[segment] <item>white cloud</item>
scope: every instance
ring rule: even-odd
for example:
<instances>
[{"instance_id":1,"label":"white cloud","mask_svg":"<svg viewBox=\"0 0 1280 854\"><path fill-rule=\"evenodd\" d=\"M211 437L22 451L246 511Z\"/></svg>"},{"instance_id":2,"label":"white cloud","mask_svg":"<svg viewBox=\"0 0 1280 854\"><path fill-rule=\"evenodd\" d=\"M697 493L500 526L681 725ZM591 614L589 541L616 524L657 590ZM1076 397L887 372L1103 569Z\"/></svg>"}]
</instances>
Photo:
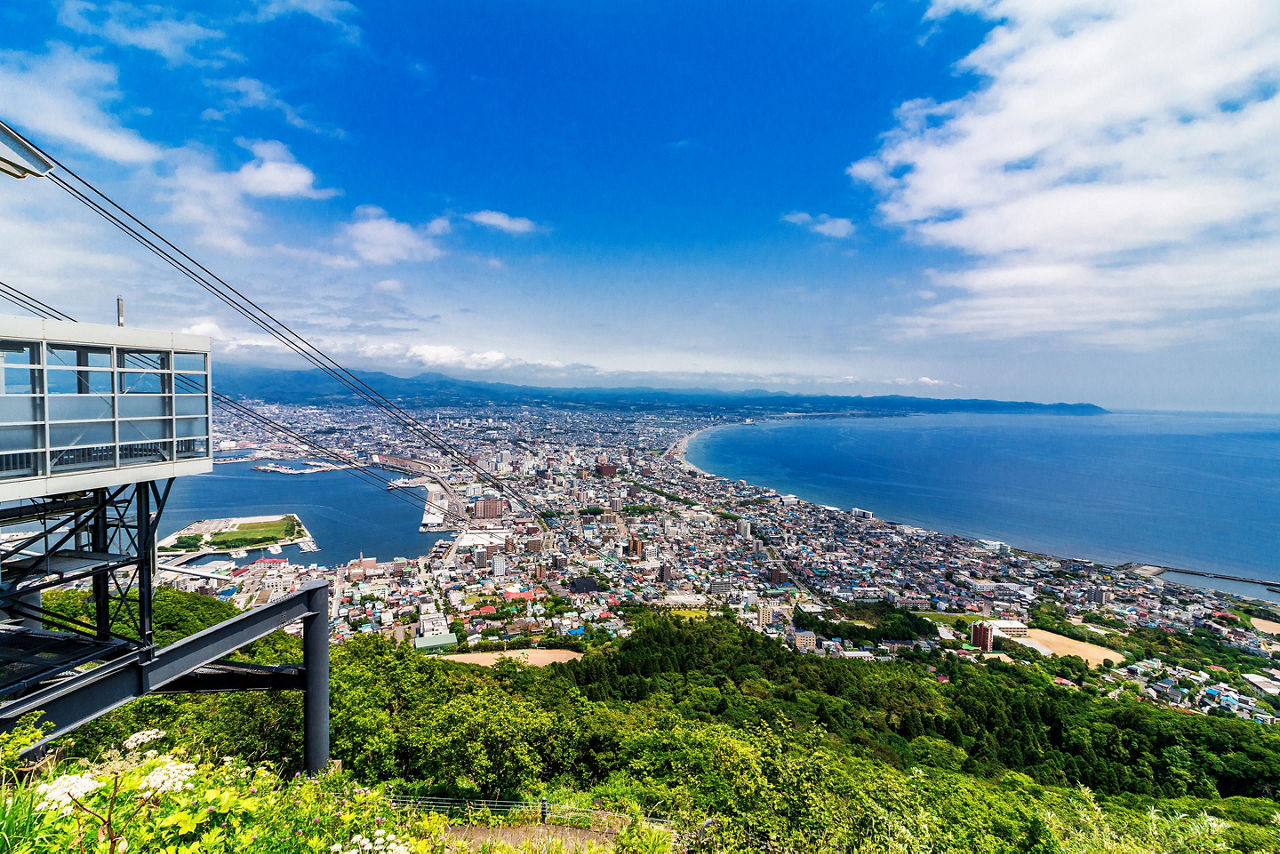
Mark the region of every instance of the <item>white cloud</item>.
<instances>
[{"instance_id":1,"label":"white cloud","mask_svg":"<svg viewBox=\"0 0 1280 854\"><path fill-rule=\"evenodd\" d=\"M8 51L0 52L0 102L7 122L26 132L38 145L56 151L55 142L67 142L107 160L130 164L147 163L160 158L162 151L135 132L122 126L118 119L106 111L104 105L121 99L116 67L56 43L45 55Z\"/></svg>"},{"instance_id":2,"label":"white cloud","mask_svg":"<svg viewBox=\"0 0 1280 854\"><path fill-rule=\"evenodd\" d=\"M237 173L228 173L216 168L207 156L184 150L176 155L173 174L164 182L160 197L168 204L170 220L195 228L198 242L237 255L250 255L253 251L245 237L259 218L248 204Z\"/></svg>"},{"instance_id":3,"label":"white cloud","mask_svg":"<svg viewBox=\"0 0 1280 854\"><path fill-rule=\"evenodd\" d=\"M258 79L244 76L238 78L208 81L211 87L223 93L224 97L219 106L206 109L202 114L204 120L219 121L248 109L279 113L290 126L318 133L330 133L341 137L341 132L327 130L309 121L300 114L298 110L282 98L275 89Z\"/></svg>"},{"instance_id":4,"label":"white cloud","mask_svg":"<svg viewBox=\"0 0 1280 854\"><path fill-rule=\"evenodd\" d=\"M514 361L501 351L493 350L477 352L464 350L453 345L439 344L420 344L410 347L407 354L410 360L425 367L439 367L472 370L489 370L510 366Z\"/></svg>"},{"instance_id":5,"label":"white cloud","mask_svg":"<svg viewBox=\"0 0 1280 854\"><path fill-rule=\"evenodd\" d=\"M315 175L311 170L296 161L286 146L278 141L267 140L249 141L241 140L240 144L249 149L254 155L254 160L242 166L236 174L239 188L247 195L260 197L321 199L334 196L339 191L332 189L320 189L315 187Z\"/></svg>"},{"instance_id":6,"label":"white cloud","mask_svg":"<svg viewBox=\"0 0 1280 854\"><path fill-rule=\"evenodd\" d=\"M87 0L64 0L58 15L59 23L81 34L100 37L116 45L151 51L160 55L172 65L202 62L193 53L193 48L206 43L222 41L224 33L196 22L188 17L183 19L168 16L163 8L122 2L100 3Z\"/></svg>"},{"instance_id":7,"label":"white cloud","mask_svg":"<svg viewBox=\"0 0 1280 854\"><path fill-rule=\"evenodd\" d=\"M532 220L521 217L514 217L502 212L490 210L484 210L465 215L466 219L474 223L506 232L510 234L525 234L535 231L537 227Z\"/></svg>"},{"instance_id":8,"label":"white cloud","mask_svg":"<svg viewBox=\"0 0 1280 854\"><path fill-rule=\"evenodd\" d=\"M341 240L361 258L369 263L384 265L406 261L433 260L445 253L428 238L429 228L420 230L408 224L394 219L383 210L375 206L362 206L356 209L354 221L345 225L341 232Z\"/></svg>"},{"instance_id":9,"label":"white cloud","mask_svg":"<svg viewBox=\"0 0 1280 854\"><path fill-rule=\"evenodd\" d=\"M265 21L297 14L310 16L336 27L352 40L359 39L360 29L346 20L358 12L357 7L347 0L260 0L256 16L258 20Z\"/></svg>"},{"instance_id":10,"label":"white cloud","mask_svg":"<svg viewBox=\"0 0 1280 854\"><path fill-rule=\"evenodd\" d=\"M851 237L855 232L855 227L850 219L833 217L826 214L820 214L816 217L806 212L796 211L781 216L782 221L804 227L813 232L829 238L840 239Z\"/></svg>"},{"instance_id":11,"label":"white cloud","mask_svg":"<svg viewBox=\"0 0 1280 854\"><path fill-rule=\"evenodd\" d=\"M911 334L955 333L1001 338L1060 333L1101 345L1136 349L1184 339L1188 320L1208 310L1254 317L1280 285L1273 272L1280 259L1280 121L1280 50L1280 5L1264 0L1239 0L1224 6L1191 2L1152 3L1093 0L951 0L935 3L929 16L940 19L959 9L999 22L960 67L984 81L971 95L949 102L910 101L900 106L897 125L877 153L850 166L848 174L882 192L881 215L923 242L956 249L973 259L961 267L936 274L938 284L958 289L959 294L896 323Z\"/></svg>"},{"instance_id":12,"label":"white cloud","mask_svg":"<svg viewBox=\"0 0 1280 854\"><path fill-rule=\"evenodd\" d=\"M373 283L372 288L377 292L397 294L404 292L404 285L400 281L393 279L386 279Z\"/></svg>"}]
</instances>

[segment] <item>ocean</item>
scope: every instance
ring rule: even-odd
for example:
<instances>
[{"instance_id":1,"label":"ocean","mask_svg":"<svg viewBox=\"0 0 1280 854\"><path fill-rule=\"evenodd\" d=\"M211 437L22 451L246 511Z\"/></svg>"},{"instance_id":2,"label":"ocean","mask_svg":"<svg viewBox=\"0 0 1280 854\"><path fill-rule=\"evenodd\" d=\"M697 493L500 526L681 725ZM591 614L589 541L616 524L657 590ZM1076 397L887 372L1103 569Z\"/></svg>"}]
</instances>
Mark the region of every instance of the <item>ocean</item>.
<instances>
[{"instance_id":1,"label":"ocean","mask_svg":"<svg viewBox=\"0 0 1280 854\"><path fill-rule=\"evenodd\" d=\"M322 550L304 554L295 546L285 547L281 556L298 563L334 566L364 555L387 561L396 556L414 558L428 553L436 541L451 535L447 533L419 533L423 495L419 489L399 490L398 494L418 502L416 507L391 493L341 470L299 475L289 475L253 470L253 463L216 463L211 474L177 478L161 518L160 533L163 537L202 519L296 513ZM267 555L266 550L251 550L242 564ZM393 479L402 475L374 468L385 477Z\"/></svg>"},{"instance_id":2,"label":"ocean","mask_svg":"<svg viewBox=\"0 0 1280 854\"><path fill-rule=\"evenodd\" d=\"M690 441L687 459L707 472L769 487L824 505L870 509L880 518L942 532L1007 542L1013 547L1113 564L1133 561L1280 582L1280 416L1118 413L1089 417L955 414L880 418L795 419L726 426L705 431ZM1280 601L1280 596L1261 586L1166 572L1169 580Z\"/></svg>"}]
</instances>

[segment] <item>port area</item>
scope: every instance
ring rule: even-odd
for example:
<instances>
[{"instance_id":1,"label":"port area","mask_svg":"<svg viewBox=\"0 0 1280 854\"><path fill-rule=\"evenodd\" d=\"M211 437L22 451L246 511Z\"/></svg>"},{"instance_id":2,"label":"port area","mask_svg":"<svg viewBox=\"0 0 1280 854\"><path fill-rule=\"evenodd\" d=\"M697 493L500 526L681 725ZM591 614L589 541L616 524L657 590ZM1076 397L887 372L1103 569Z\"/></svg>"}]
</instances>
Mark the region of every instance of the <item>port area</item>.
<instances>
[{"instance_id":1,"label":"port area","mask_svg":"<svg viewBox=\"0 0 1280 854\"><path fill-rule=\"evenodd\" d=\"M198 521L161 540L158 545L159 554L190 559L211 554L229 554L233 557L243 557L249 548L265 548L272 553L279 553L284 545L298 545L303 552L319 551L312 536L295 513L272 516L239 517Z\"/></svg>"},{"instance_id":2,"label":"port area","mask_svg":"<svg viewBox=\"0 0 1280 854\"><path fill-rule=\"evenodd\" d=\"M363 468L365 464L355 463L340 464L323 461L306 460L304 469L273 462L253 466L253 470L288 475L302 475L356 468Z\"/></svg>"}]
</instances>

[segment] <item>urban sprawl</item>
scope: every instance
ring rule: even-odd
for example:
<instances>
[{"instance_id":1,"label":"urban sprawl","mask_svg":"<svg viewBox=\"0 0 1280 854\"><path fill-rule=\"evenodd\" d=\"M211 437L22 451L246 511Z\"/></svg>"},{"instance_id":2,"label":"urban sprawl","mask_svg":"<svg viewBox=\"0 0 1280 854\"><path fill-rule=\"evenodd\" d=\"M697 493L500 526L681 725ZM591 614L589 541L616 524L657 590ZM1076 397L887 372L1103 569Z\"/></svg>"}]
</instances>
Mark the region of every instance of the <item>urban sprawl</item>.
<instances>
[{"instance_id":1,"label":"urban sprawl","mask_svg":"<svg viewBox=\"0 0 1280 854\"><path fill-rule=\"evenodd\" d=\"M336 567L304 562L324 556L304 528L289 531L303 550L290 559L275 545L266 554L230 548L196 574L166 570L162 583L221 596L244 608L263 604L318 576L332 583L332 640L375 631L430 653L527 648L579 649L629 635L628 617L639 606L659 607L695 619L722 612L807 654L882 661L917 650L948 649L963 657L1014 662L1041 656L1078 655L1093 666L1076 679L1057 677L1064 689L1130 690L1149 701L1204 714L1228 714L1272 725L1280 672L1269 665L1280 625L1241 611L1242 600L1223 593L1163 582L1152 567L1113 567L1028 553L998 542L969 539L880 520L869 510L820 506L764 487L702 473L683 459L691 434L731 419L664 411L643 412L525 406L432 410L419 415L468 459L456 460L361 408L259 405L261 411L335 450L346 464L395 471L395 487L423 502L423 530L445 532L427 555L381 555L370 541L364 557ZM285 477L331 468L306 448L226 415L214 426L218 451ZM852 640L801 627L840 625L859 604L904 609L929 617L934 629L913 639ZM1139 628L1212 640L1215 649L1232 650L1231 661L1180 664L1127 652L1123 639ZM1041 627L1048 608L1061 620L1058 632Z\"/></svg>"}]
</instances>

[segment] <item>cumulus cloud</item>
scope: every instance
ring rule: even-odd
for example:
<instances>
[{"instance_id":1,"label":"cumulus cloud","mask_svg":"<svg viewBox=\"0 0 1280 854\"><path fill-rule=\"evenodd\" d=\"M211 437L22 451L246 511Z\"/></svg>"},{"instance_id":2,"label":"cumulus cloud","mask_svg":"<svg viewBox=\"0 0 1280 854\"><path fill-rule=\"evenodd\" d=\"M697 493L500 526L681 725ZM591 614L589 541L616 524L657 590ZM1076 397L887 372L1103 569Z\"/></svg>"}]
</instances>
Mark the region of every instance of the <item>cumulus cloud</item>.
<instances>
[{"instance_id":1,"label":"cumulus cloud","mask_svg":"<svg viewBox=\"0 0 1280 854\"><path fill-rule=\"evenodd\" d=\"M833 217L826 214L821 214L814 216L806 212L795 211L781 216L782 221L803 227L813 232L826 237L837 239L842 239L850 237L855 233L855 227L850 219Z\"/></svg>"},{"instance_id":2,"label":"cumulus cloud","mask_svg":"<svg viewBox=\"0 0 1280 854\"><path fill-rule=\"evenodd\" d=\"M260 197L321 199L335 196L338 191L331 189L322 189L315 187L315 175L311 170L297 162L283 142L268 140L240 140L240 144L249 149L254 155L254 160L242 166L236 174L239 187L247 195Z\"/></svg>"},{"instance_id":3,"label":"cumulus cloud","mask_svg":"<svg viewBox=\"0 0 1280 854\"><path fill-rule=\"evenodd\" d=\"M381 208L366 205L356 209L354 220L342 227L340 239L364 261L378 265L386 265L406 261L433 260L445 254L429 237L430 227L419 229L391 217Z\"/></svg>"},{"instance_id":4,"label":"cumulus cloud","mask_svg":"<svg viewBox=\"0 0 1280 854\"><path fill-rule=\"evenodd\" d=\"M503 212L491 210L483 210L465 215L466 219L474 223L499 230L511 234L525 234L535 231L537 227L532 220L522 217L513 217Z\"/></svg>"},{"instance_id":5,"label":"cumulus cloud","mask_svg":"<svg viewBox=\"0 0 1280 854\"><path fill-rule=\"evenodd\" d=\"M241 141L255 157L235 171L221 170L208 155L188 149L174 150L166 159L173 173L163 180L159 198L168 205L169 219L195 228L197 241L239 256L253 255L256 250L248 241L248 234L261 222L261 216L249 202L254 198L300 199L321 199L336 196L337 190L316 188L312 171L298 162L282 142L267 140ZM279 246L276 251L302 259L317 260L329 266L350 266L342 258L312 251Z\"/></svg>"},{"instance_id":6,"label":"cumulus cloud","mask_svg":"<svg viewBox=\"0 0 1280 854\"><path fill-rule=\"evenodd\" d=\"M176 162L171 175L163 184L159 198L168 205L168 216L172 221L192 227L200 243L236 255L249 255L253 251L245 237L257 220L256 214L248 204L237 173L228 173L217 168L207 156L187 151L175 155Z\"/></svg>"},{"instance_id":7,"label":"cumulus cloud","mask_svg":"<svg viewBox=\"0 0 1280 854\"><path fill-rule=\"evenodd\" d=\"M1196 313L1216 310L1244 318L1263 309L1279 285L1274 273L1280 260L1280 149L1272 141L1280 136L1280 50L1280 6L1263 0L1240 0L1227 6L1087 0L937 0L928 14L945 27L947 14L980 14L995 23L984 41L959 67L983 81L970 95L943 103L921 100L904 103L880 150L850 166L849 175L881 192L880 215L924 243L957 249L971 261L936 274L937 284L957 289L955 295L898 322L911 334L955 333L997 338L1061 333L1108 346L1140 347L1181 337L1168 333Z\"/></svg>"},{"instance_id":8,"label":"cumulus cloud","mask_svg":"<svg viewBox=\"0 0 1280 854\"><path fill-rule=\"evenodd\" d=\"M45 55L0 50L0 101L7 121L28 134L40 145L61 140L110 161L127 164L143 164L159 159L163 151L123 124L103 106L121 98L116 67L61 44L53 44Z\"/></svg>"}]
</instances>

